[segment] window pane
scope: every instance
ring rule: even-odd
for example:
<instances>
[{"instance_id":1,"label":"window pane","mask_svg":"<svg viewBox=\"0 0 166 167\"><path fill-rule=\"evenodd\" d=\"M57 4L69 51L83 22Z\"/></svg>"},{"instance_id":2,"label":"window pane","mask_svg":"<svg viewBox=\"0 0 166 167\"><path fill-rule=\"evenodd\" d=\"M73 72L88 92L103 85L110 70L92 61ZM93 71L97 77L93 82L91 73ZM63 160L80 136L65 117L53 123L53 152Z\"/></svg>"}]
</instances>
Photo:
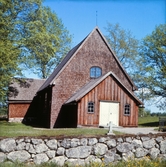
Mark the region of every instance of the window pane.
<instances>
[{"instance_id":1,"label":"window pane","mask_svg":"<svg viewBox=\"0 0 166 167\"><path fill-rule=\"evenodd\" d=\"M101 69L100 68L96 68L96 77L102 76L101 75Z\"/></svg>"},{"instance_id":2,"label":"window pane","mask_svg":"<svg viewBox=\"0 0 166 167\"><path fill-rule=\"evenodd\" d=\"M89 113L93 113L94 111L94 102L88 102L88 111Z\"/></svg>"},{"instance_id":3,"label":"window pane","mask_svg":"<svg viewBox=\"0 0 166 167\"><path fill-rule=\"evenodd\" d=\"M124 115L130 115L130 105L128 104L126 104L124 110Z\"/></svg>"},{"instance_id":4,"label":"window pane","mask_svg":"<svg viewBox=\"0 0 166 167\"><path fill-rule=\"evenodd\" d=\"M94 78L95 76L95 68L91 68L90 72L90 76Z\"/></svg>"},{"instance_id":5,"label":"window pane","mask_svg":"<svg viewBox=\"0 0 166 167\"><path fill-rule=\"evenodd\" d=\"M97 67L92 67L90 70L90 77L92 78L96 78L102 75L102 73L101 68Z\"/></svg>"}]
</instances>

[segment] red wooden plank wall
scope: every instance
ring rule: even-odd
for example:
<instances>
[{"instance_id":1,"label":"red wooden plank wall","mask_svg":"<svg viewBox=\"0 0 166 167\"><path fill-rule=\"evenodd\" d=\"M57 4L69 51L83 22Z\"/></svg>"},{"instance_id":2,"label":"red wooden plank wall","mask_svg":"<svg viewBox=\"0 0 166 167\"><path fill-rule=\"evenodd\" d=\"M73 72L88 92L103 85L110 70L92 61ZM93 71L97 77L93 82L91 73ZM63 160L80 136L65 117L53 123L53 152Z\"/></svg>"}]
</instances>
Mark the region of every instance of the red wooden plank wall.
<instances>
[{"instance_id":1,"label":"red wooden plank wall","mask_svg":"<svg viewBox=\"0 0 166 167\"><path fill-rule=\"evenodd\" d=\"M17 117L23 118L25 115L30 105L29 103L27 104L23 103L25 104L13 103L15 104L9 104L9 108L8 106L9 112L8 110L9 114L9 118L19 118Z\"/></svg>"},{"instance_id":2,"label":"red wooden plank wall","mask_svg":"<svg viewBox=\"0 0 166 167\"><path fill-rule=\"evenodd\" d=\"M133 98L123 89L115 79L109 76L103 81L87 94L82 98L78 104L78 125L85 125L98 126L99 122L99 117L100 101L107 100L105 101L119 102L120 106L119 107L119 125L122 126L137 126L138 122L137 123L138 115L138 107L135 102ZM131 105L131 112L130 116L125 116L124 113L124 107L126 103ZM96 112L92 113L89 113L87 112L88 104L90 101L94 102L95 109L93 110Z\"/></svg>"}]
</instances>

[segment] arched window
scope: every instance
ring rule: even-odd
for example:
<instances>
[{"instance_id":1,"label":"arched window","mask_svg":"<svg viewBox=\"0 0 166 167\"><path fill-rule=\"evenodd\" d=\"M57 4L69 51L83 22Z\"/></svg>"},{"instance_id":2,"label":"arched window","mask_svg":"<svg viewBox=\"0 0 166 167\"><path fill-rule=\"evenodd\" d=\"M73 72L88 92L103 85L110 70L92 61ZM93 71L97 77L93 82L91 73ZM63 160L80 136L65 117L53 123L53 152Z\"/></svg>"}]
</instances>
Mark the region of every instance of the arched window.
<instances>
[{"instance_id":1,"label":"arched window","mask_svg":"<svg viewBox=\"0 0 166 167\"><path fill-rule=\"evenodd\" d=\"M92 68L91 66L90 73L90 77L93 78L97 78L101 76L102 75L102 71L100 67L93 66Z\"/></svg>"}]
</instances>

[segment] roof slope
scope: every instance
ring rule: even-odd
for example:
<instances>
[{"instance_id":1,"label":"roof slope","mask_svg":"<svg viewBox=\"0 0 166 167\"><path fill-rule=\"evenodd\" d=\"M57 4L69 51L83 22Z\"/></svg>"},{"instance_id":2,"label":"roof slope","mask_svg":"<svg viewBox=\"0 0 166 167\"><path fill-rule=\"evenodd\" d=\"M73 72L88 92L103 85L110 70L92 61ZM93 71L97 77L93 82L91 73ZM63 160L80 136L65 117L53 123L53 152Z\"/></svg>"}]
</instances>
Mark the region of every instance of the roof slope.
<instances>
[{"instance_id":1,"label":"roof slope","mask_svg":"<svg viewBox=\"0 0 166 167\"><path fill-rule=\"evenodd\" d=\"M54 81L56 77L67 64L72 57L74 57L74 56L77 52L88 39L94 31L97 31L98 33L101 37L105 43L112 54L122 70L128 79L131 84L136 90L137 88L125 70L118 59L115 54L112 50L105 37L103 36L98 27L95 27L93 31L86 37L77 45L72 49L71 49L58 66L49 77L46 81L40 88L38 91L38 92L41 91L47 87L54 84Z\"/></svg>"},{"instance_id":2,"label":"roof slope","mask_svg":"<svg viewBox=\"0 0 166 167\"><path fill-rule=\"evenodd\" d=\"M76 101L76 102L78 101L84 96L88 93L99 84L106 78L109 76L113 76L120 84L135 100L139 103L139 105L143 104L137 97L124 86L116 75L110 71L111 72L109 72L102 76L98 78L91 81L85 85L70 98L65 102L65 104L70 103Z\"/></svg>"},{"instance_id":3,"label":"roof slope","mask_svg":"<svg viewBox=\"0 0 166 167\"><path fill-rule=\"evenodd\" d=\"M9 86L8 100L11 101L29 101L33 100L34 97L37 91L45 81L45 79L35 79L25 78L27 79L19 78L13 78L12 81Z\"/></svg>"},{"instance_id":4,"label":"roof slope","mask_svg":"<svg viewBox=\"0 0 166 167\"><path fill-rule=\"evenodd\" d=\"M45 82L40 88L38 91L38 92L44 89L50 85L53 84L54 80L57 75L69 60L74 54L86 38L85 39L81 41L81 42L68 52L68 53L64 58L62 61L53 72L48 78Z\"/></svg>"}]
</instances>

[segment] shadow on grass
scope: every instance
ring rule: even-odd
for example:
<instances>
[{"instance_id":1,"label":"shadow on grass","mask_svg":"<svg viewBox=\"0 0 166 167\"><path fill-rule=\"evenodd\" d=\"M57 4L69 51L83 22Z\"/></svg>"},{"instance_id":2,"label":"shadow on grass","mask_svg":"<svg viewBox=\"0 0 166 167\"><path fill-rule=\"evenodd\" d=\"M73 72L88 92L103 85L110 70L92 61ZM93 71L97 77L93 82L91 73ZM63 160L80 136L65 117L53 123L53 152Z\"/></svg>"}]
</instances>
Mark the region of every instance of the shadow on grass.
<instances>
[{"instance_id":1,"label":"shadow on grass","mask_svg":"<svg viewBox=\"0 0 166 167\"><path fill-rule=\"evenodd\" d=\"M149 123L145 123L139 124L139 126L150 127L158 127L159 126L159 122L147 122Z\"/></svg>"},{"instance_id":2,"label":"shadow on grass","mask_svg":"<svg viewBox=\"0 0 166 167\"><path fill-rule=\"evenodd\" d=\"M6 117L0 117L0 121L8 121L8 118Z\"/></svg>"}]
</instances>

